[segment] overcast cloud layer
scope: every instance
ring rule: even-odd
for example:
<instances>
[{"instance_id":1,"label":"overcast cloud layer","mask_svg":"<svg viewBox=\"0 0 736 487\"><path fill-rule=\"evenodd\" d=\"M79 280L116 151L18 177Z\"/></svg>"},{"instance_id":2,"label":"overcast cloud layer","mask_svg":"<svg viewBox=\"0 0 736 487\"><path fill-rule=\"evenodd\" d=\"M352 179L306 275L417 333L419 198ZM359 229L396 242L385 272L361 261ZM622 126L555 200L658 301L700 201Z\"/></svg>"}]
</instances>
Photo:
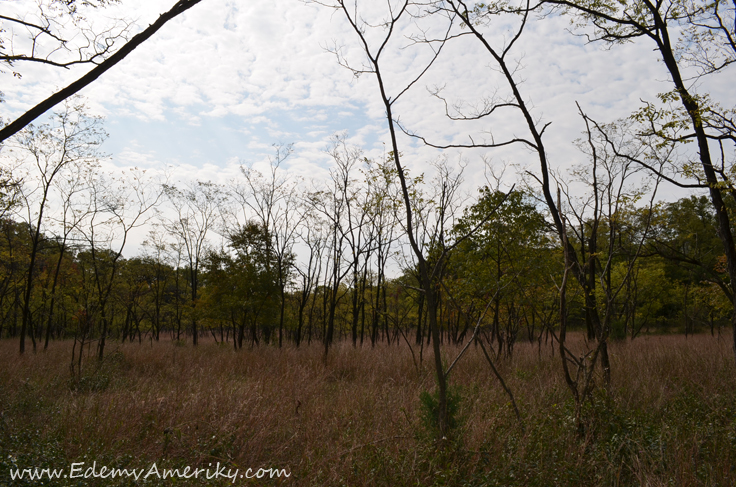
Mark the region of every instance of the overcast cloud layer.
<instances>
[{"instance_id":1,"label":"overcast cloud layer","mask_svg":"<svg viewBox=\"0 0 736 487\"><path fill-rule=\"evenodd\" d=\"M387 141L384 114L372 75L355 78L326 48L341 47L348 61L359 66L363 58L355 35L340 12L294 0L249 1L206 0L174 20L101 79L83 91L94 111L105 116L110 137L105 147L116 165L161 169L173 164L177 177L223 181L236 173L237 164L263 162L272 152L272 143L294 143L296 150L287 167L299 175L319 177L325 175L330 163L324 151L332 134L344 131L372 157L384 157ZM628 115L646 100L654 100L657 93L671 89L667 74L648 44L632 43L604 50L568 33L569 20L555 17L532 21L514 51L525 96L541 120L552 123L545 136L554 167L563 168L585 160L572 143L585 127L577 113L576 101L594 118L605 123ZM397 103L396 112L404 126L439 143L469 142L469 134L476 140L526 134L520 119L514 114L474 123L451 123L445 117L443 104L428 92L440 86L450 101L467 107L497 92L503 96L506 90L490 59L475 40L467 36L449 44L427 76ZM40 66L23 67L23 80L2 73L5 97L0 117L11 118L85 72L83 68L62 72ZM403 23L401 35L386 53L389 92L396 94L430 55L425 46L408 47L407 37L421 29L442 29L442 23ZM125 0L93 21L100 26L110 21L104 17L131 19L142 29L174 4L174 0ZM466 180L480 185L483 172L482 156L489 155L497 164L534 162L521 146L490 152L447 153L451 160L466 159ZM402 137L405 161L415 172L421 172L438 153ZM722 75L709 86L698 87L726 105L733 105L731 90ZM19 12L35 3L31 1L6 2ZM509 34L498 24L492 30L499 41ZM383 4L370 1L371 8Z\"/></svg>"}]
</instances>

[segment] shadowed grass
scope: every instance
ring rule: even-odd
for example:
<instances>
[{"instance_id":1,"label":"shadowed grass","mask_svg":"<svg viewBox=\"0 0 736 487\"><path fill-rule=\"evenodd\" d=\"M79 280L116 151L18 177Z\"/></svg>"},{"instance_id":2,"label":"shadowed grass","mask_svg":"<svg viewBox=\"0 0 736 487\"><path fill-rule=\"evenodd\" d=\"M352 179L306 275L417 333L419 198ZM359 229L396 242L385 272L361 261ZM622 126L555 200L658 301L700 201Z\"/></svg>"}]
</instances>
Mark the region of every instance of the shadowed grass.
<instances>
[{"instance_id":1,"label":"shadowed grass","mask_svg":"<svg viewBox=\"0 0 736 487\"><path fill-rule=\"evenodd\" d=\"M10 467L67 468L73 461L122 468L175 467L225 464L234 469L284 468L292 474L288 479L249 481L254 484L273 483L296 485L570 485L714 486L736 484L736 372L728 337L719 339L704 335L647 337L611 345L613 384L610 393L598 388L585 410L585 432L581 437L575 428L573 404L561 374L559 359L550 345L517 344L513 358L500 360L497 366L515 395L527 428L522 433L510 405L479 350L472 347L449 378L460 397L457 431L441 449L421 421L420 393L434 390L430 363L417 370L406 345L354 348L348 343L337 344L325 361L321 346L245 349L240 352L205 341L197 348L166 343L112 345L103 364L87 358L81 379L69 380L70 342L53 343L45 353L18 355L16 341L0 341L0 485L10 482ZM52 485L130 485L123 482L54 480ZM184 481L218 486L229 481ZM444 347L449 360L458 350L454 347ZM176 485L170 479L145 485Z\"/></svg>"}]
</instances>

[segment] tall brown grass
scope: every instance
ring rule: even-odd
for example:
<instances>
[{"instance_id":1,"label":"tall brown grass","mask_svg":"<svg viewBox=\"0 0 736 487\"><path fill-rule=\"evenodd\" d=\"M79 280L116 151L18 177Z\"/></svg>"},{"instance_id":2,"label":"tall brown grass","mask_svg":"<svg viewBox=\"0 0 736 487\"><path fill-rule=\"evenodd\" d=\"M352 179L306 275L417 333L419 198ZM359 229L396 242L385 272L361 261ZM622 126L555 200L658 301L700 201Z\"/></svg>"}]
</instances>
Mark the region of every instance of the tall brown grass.
<instances>
[{"instance_id":1,"label":"tall brown grass","mask_svg":"<svg viewBox=\"0 0 736 487\"><path fill-rule=\"evenodd\" d=\"M434 389L431 363L415 364L407 345L353 348L348 342L335 345L325 360L321 346L244 349L240 351L205 341L195 348L168 342L112 345L103 363L86 357L81 377L70 376L71 342L54 342L45 353L18 355L16 341L0 341L0 484L10 481L8 468L46 465L58 469L80 461L118 467L143 468L154 462L168 466L206 466L220 462L236 468L286 468L292 476L279 482L284 485L736 485L736 370L728 336L648 336L611 345L613 382L608 392L600 386L584 409L585 430L581 436L575 427L571 396L561 374L560 360L551 344L517 344L512 358L499 358L496 364L516 398L524 423L523 430L480 350L472 347L449 377L459 401L458 426L451 439L439 443L422 419L420 392ZM444 346L447 361L452 360L459 348Z\"/></svg>"}]
</instances>

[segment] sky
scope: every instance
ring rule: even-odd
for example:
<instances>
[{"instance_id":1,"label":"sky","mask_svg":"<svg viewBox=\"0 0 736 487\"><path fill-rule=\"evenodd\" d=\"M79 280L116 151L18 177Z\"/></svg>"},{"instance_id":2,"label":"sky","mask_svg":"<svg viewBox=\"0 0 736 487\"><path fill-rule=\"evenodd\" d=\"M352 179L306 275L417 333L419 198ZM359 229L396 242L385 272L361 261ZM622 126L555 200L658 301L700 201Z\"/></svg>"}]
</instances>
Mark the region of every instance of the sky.
<instances>
[{"instance_id":1,"label":"sky","mask_svg":"<svg viewBox=\"0 0 736 487\"><path fill-rule=\"evenodd\" d=\"M223 183L237 175L239 164L253 164L258 167L274 154L273 144L294 144L294 152L284 166L290 173L307 178L326 179L331 163L325 151L333 134L344 133L371 158L386 157L388 138L384 114L374 77L367 73L357 77L339 64L333 50L337 46L351 65L359 67L364 58L356 36L340 11L297 0L205 0L172 21L115 67L81 92L94 114L104 115L109 136L103 147L115 167L135 166L155 172L169 170L177 180L210 180ZM552 123L544 135L553 169L562 172L586 159L573 143L585 130L575 102L593 119L607 123L627 115L671 86L666 71L651 46L641 41L605 48L571 32L570 19L554 16L532 20L508 57L516 62L522 92L540 121ZM439 144L487 140L527 134L518 114L507 112L480 122L452 122L445 116L444 104L430 93L439 89L452 105L469 107L493 96L504 97L509 93L488 55L472 37L461 37L448 44L428 73L394 104L394 111L405 127ZM431 170L430 162L444 156L453 164L465 166L464 178L469 190L485 183L485 159L498 168L510 164L534 165L533 154L519 145L497 150L436 151L402 135L399 144L406 165L415 173ZM23 77L19 80L6 69L0 75L4 103L0 104L0 117L9 120L84 73L87 68L60 69L33 65L21 66ZM431 18L402 23L384 55L387 91L393 96L425 66L430 54L426 46L410 40L421 31L439 35L445 23ZM123 0L120 4L86 16L96 30L123 20L132 23L131 34L143 29L174 4L174 0ZM728 73L694 84L697 92L707 92L727 106L735 106ZM485 28L496 46L508 40L514 20L505 19ZM360 11L370 23L378 24L386 3L372 0ZM14 0L3 2L3 12L32 12L36 1ZM506 188L515 181L514 170L506 171ZM383 30L371 29L369 39L375 43ZM670 188L662 191L671 198L683 194Z\"/></svg>"}]
</instances>

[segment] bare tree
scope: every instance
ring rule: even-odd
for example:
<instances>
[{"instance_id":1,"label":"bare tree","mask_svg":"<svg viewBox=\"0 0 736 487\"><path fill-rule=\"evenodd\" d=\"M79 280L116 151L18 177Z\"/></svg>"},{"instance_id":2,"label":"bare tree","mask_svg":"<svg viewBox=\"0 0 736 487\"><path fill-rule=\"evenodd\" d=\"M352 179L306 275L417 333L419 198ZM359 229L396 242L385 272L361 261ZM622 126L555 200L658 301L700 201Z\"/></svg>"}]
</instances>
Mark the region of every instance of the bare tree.
<instances>
[{"instance_id":1,"label":"bare tree","mask_svg":"<svg viewBox=\"0 0 736 487\"><path fill-rule=\"evenodd\" d=\"M198 181L194 184L185 186L181 189L171 185L164 185L163 189L176 215L166 223L166 228L182 242L187 260L190 291L191 327L193 346L198 344L197 307L199 280L199 272L208 244L207 235L221 222L221 211L226 200L226 195L221 186L211 182Z\"/></svg>"},{"instance_id":2,"label":"bare tree","mask_svg":"<svg viewBox=\"0 0 736 487\"><path fill-rule=\"evenodd\" d=\"M728 207L723 200L727 195L736 196L730 168L727 164L722 142L736 138L733 121L733 110L723 110L703 96L697 95L684 73L690 65L699 70L697 76L709 76L720 73L736 59L736 44L734 40L733 6L724 2L682 2L678 0L653 2L646 0L630 2L596 2L564 0L544 0L533 8L549 6L580 17L592 26L594 32L587 37L592 41L600 41L610 45L636 38L642 38L650 42L657 51L671 78L673 90L659 97L667 105L679 106L680 110L673 110L670 106L660 109L649 103L636 115L644 126L644 132L664 143L680 144L694 140L697 144L696 164L685 164L681 173L690 180L685 182L667 176L649 165L646 160L637 159L638 163L679 187L692 188L707 188L718 220L718 230L727 263L726 267L731 283L736 282L736 250ZM736 359L736 293L732 299L733 352ZM718 143L722 157L720 162L712 154L710 141Z\"/></svg>"},{"instance_id":3,"label":"bare tree","mask_svg":"<svg viewBox=\"0 0 736 487\"><path fill-rule=\"evenodd\" d=\"M79 231L79 227L89 215L92 209L86 204L84 195L90 191L88 185L92 180L90 173L99 169L99 164L90 164L80 165L76 164L69 167L63 177L56 179L54 185L57 189L61 207L56 214L51 215L49 224L58 252L58 256L50 291L50 302L48 307L44 351L48 348L54 315L56 297L61 268L74 233Z\"/></svg>"},{"instance_id":4,"label":"bare tree","mask_svg":"<svg viewBox=\"0 0 736 487\"><path fill-rule=\"evenodd\" d=\"M143 31L133 37L111 55L103 60L96 54L90 55L81 54L83 61L99 63L87 73L78 79L47 98L30 109L13 121L0 129L0 144L62 101L77 93L125 58L129 54L141 44L152 36L170 20L199 3L202 0L179 0L170 10L160 15L156 21ZM65 5L72 10L77 6L75 1L66 1L52 0L51 4ZM40 35L46 35L43 23L39 25L25 26ZM1 21L24 24L24 19L0 16ZM103 0L84 2L94 5L101 5L108 2ZM26 53L25 58L11 59L5 61L30 60L34 58ZM100 55L107 55L111 47L106 45L99 54ZM3 55L8 56L3 44L0 39L0 51ZM63 38L58 38L57 41L63 43ZM39 61L46 58L38 58Z\"/></svg>"},{"instance_id":5,"label":"bare tree","mask_svg":"<svg viewBox=\"0 0 736 487\"><path fill-rule=\"evenodd\" d=\"M559 287L560 299L560 332L557 338L566 382L575 400L576 420L579 430L583 431L582 408L593 389L593 371L612 331L612 322L617 314L617 299L632 278L635 264L649 235L654 204L660 179L656 179L651 189L646 181L638 186L631 182L642 169L629 159L615 155L625 152L642 156L646 150L632 141L627 129L610 124L606 130L589 119L581 110L581 115L586 124L586 140L578 142L590 159L590 163L575 169L574 174L590 188L585 195L575 200L564 182L558 180L558 208L563 212L560 194L564 193L567 201L567 215L563 215L563 248L565 263L563 281ZM566 341L567 313L567 277L572 261L570 253L574 246L569 240L571 233L580 243L580 257L576 260L583 263L583 273L589 277L582 285L584 293L593 297L598 306L596 311L600 319L590 338L595 338L598 345L582 352L570 350ZM649 200L641 220L635 225L627 225L627 213L631 213L634 203L648 194ZM662 154L649 152L647 159L661 169L667 162L670 155L668 150ZM623 272L615 281L611 276L616 261L623 263ZM586 322L590 323L589 309L586 309ZM605 247L598 244L605 241Z\"/></svg>"},{"instance_id":6,"label":"bare tree","mask_svg":"<svg viewBox=\"0 0 736 487\"><path fill-rule=\"evenodd\" d=\"M392 254L391 247L397 243L398 235L399 216L401 208L401 198L396 183L396 171L392 158L387 158L379 162L368 160L365 177L367 186L368 199L363 211L368 213L369 225L368 229L369 235L368 239L372 244L369 252L375 256L375 261L370 263L371 255L367 256L367 264L375 265L375 283L371 288L374 295L371 300L373 304L372 309L370 337L372 345L375 345L380 317L387 321L385 284L386 280L386 267ZM363 331L361 327L361 345L363 341ZM418 319L421 323L421 305Z\"/></svg>"},{"instance_id":7,"label":"bare tree","mask_svg":"<svg viewBox=\"0 0 736 487\"><path fill-rule=\"evenodd\" d=\"M384 79L382 68L382 56L400 21L405 20L409 17L407 10L411 5L409 1L402 1L395 7L389 3L387 15L379 22L384 33L374 44L370 44L366 32L370 26L359 13L357 3L350 5L343 1L338 1L330 7L342 12L358 38L365 55L366 63L359 68L351 68L337 49L338 60L357 76L363 73L373 74L377 82L381 100L386 112L386 121L390 136L391 147L404 202L406 223L405 230L418 263L421 285L428 304L428 315L431 332L438 389L438 424L440 433L443 437L448 433L447 386L439 344L439 329L437 321L437 304L434 279L437 275L438 265L431 268L417 241L412 202L401 159L393 110L395 103L419 78L431 64L416 78L393 96L389 94ZM440 47L436 52L432 62L439 53Z\"/></svg>"},{"instance_id":8,"label":"bare tree","mask_svg":"<svg viewBox=\"0 0 736 487\"><path fill-rule=\"evenodd\" d=\"M20 343L20 353L25 352L25 335L29 330L35 351L36 344L31 321L30 301L34 283L36 260L40 248L48 205L53 197L54 183L57 178L62 177L68 166L82 166L94 164L100 155L97 149L106 136L101 126L101 118L86 116L84 104L77 98L66 103L63 110L55 113L50 123L35 127L29 127L8 150L6 155L12 157L27 158L28 168L23 187L22 196L31 242L29 265L27 272L23 306L23 316Z\"/></svg>"},{"instance_id":9,"label":"bare tree","mask_svg":"<svg viewBox=\"0 0 736 487\"><path fill-rule=\"evenodd\" d=\"M275 145L276 153L274 157L269 158L269 172L265 175L251 167L240 166L243 182L234 182L233 187L233 196L239 206L240 218L244 223L252 219L258 222L267 233L267 244L266 253L269 257L268 267L275 266L278 282L280 305L278 332L279 347L282 347L286 295L285 291L289 281L293 266L293 248L297 238L300 220L303 214L299 210L299 196L296 190L298 180L282 173L285 171L281 166L293 151L292 145ZM270 263L270 256L274 258L274 262Z\"/></svg>"},{"instance_id":10,"label":"bare tree","mask_svg":"<svg viewBox=\"0 0 736 487\"><path fill-rule=\"evenodd\" d=\"M309 249L308 257L305 262L297 262L294 267L299 276L300 285L297 294L298 298L297 325L295 340L297 348L301 343L305 314L310 298L316 299L316 289L319 283L325 246L325 236L321 227L322 223L310 209L304 205L301 221L299 237L301 242ZM308 318L310 337L311 333L312 318L311 313Z\"/></svg>"},{"instance_id":11,"label":"bare tree","mask_svg":"<svg viewBox=\"0 0 736 487\"><path fill-rule=\"evenodd\" d=\"M182 325L184 314L183 294L185 291L182 285L182 263L185 261L186 247L184 239L175 233L173 234L174 240L170 242L166 249L166 257L172 264L174 271L174 318L176 325L176 329L172 331L172 335L177 341L181 340ZM164 230L167 225L164 224Z\"/></svg>"},{"instance_id":12,"label":"bare tree","mask_svg":"<svg viewBox=\"0 0 736 487\"><path fill-rule=\"evenodd\" d=\"M463 27L476 39L492 59L501 74L510 93L508 96L495 95L474 106L467 114L456 103L452 111L450 103L437 92L433 94L443 102L448 118L457 121L475 121L485 119L494 115L520 116L528 131L528 136L513 135L505 139L498 140L491 134L490 140L475 141L472 137L470 143L452 144L440 144L431 142L427 138L404 129L405 133L417 138L429 146L442 149L457 148L481 148L490 149L519 144L534 152L539 162L539 176L533 173L529 173L541 186L544 201L549 210L559 240L566 246L566 252L570 261L570 269L578 282L585 288L587 281L584 265L580 263L574 249L564 235L564 224L551 190L551 173L546 149L543 140L544 133L550 122L542 124L533 114L529 105L521 93L517 72L518 64L512 55L513 48L524 31L529 19L530 13L529 8L519 10L521 14L502 47L494 46L487 38L483 28L492 23L497 16L505 11L501 5L475 11L462 0L449 0L435 3L435 8L454 19L458 19ZM588 309L593 328L597 331L597 339L601 341L601 359L606 383L610 382L610 365L606 341L594 295L586 293L585 304ZM529 6L528 0L525 5Z\"/></svg>"},{"instance_id":13,"label":"bare tree","mask_svg":"<svg viewBox=\"0 0 736 487\"><path fill-rule=\"evenodd\" d=\"M153 314L151 321L153 325L156 340L158 341L163 323L163 308L166 290L169 274L167 270L168 266L172 261L171 256L171 250L172 244L168 241L167 237L160 225L154 224L152 229L149 231L147 239L143 242L143 246L147 249L147 258L154 267L154 274L149 285L150 285L153 296L154 305Z\"/></svg>"},{"instance_id":14,"label":"bare tree","mask_svg":"<svg viewBox=\"0 0 736 487\"><path fill-rule=\"evenodd\" d=\"M22 182L17 175L18 168L7 166L0 167L0 219L5 218L6 214L10 213L20 202L20 191Z\"/></svg>"},{"instance_id":15,"label":"bare tree","mask_svg":"<svg viewBox=\"0 0 736 487\"><path fill-rule=\"evenodd\" d=\"M333 183L334 197L339 199L337 206L343 211L343 218L336 220L338 224L334 227L340 234L340 240L345 243L348 273L352 274L352 292L351 335L353 346L357 346L358 330L361 303L364 293L365 280L360 278L368 262L367 255L370 251L372 243L367 234L369 223L370 213L367 207L369 195L366 188L361 186L355 176L359 164L365 160L360 149L348 145L345 134L339 134L333 137L332 145L328 151L335 164L331 172Z\"/></svg>"},{"instance_id":16,"label":"bare tree","mask_svg":"<svg viewBox=\"0 0 736 487\"><path fill-rule=\"evenodd\" d=\"M125 41L130 25L120 20L113 21L112 25L96 32L84 14L93 9L102 8L120 0L94 0L82 2L57 0L41 0L35 4L35 10L14 13L8 12L0 16L2 26L0 37L0 62L12 70L14 76L21 77L21 73L16 70L16 64L27 63L37 63L60 68L67 68L79 64L98 64L114 51L119 43ZM6 9L13 11L14 5L6 5Z\"/></svg>"},{"instance_id":17,"label":"bare tree","mask_svg":"<svg viewBox=\"0 0 736 487\"><path fill-rule=\"evenodd\" d=\"M384 12L376 22L368 22L359 2L349 3L339 0L327 6L342 12L356 35L365 57L360 67L352 66L338 48L334 49L339 62L357 75L370 74L375 78L381 102L385 110L386 124L389 132L391 152L396 169L404 205L404 228L417 264L421 290L424 294L427 304L427 314L431 335L438 390L438 406L437 417L440 436L445 437L449 431L447 403L447 378L441 357L438 315L438 284L448 253L466 237L462 237L453 242L446 242L447 222L452 216L448 210L454 203L456 194L452 179L443 181L438 190L440 199L435 202L438 212L434 218L434 241L436 245L427 252L421 248L422 236L418 232L415 207L412 198L412 191L401 160L402 156L399 148L397 118L393 111L397 102L431 67L440 54L447 41L452 38L451 31L454 19L458 14L450 10L434 10L447 18L447 29L435 40L429 40L423 35L424 42L413 43L430 51L429 59L420 70L392 94L384 72L384 56L386 49L403 22L409 22L426 14L422 6L406 0L397 3L387 2ZM413 18L409 9L415 10Z\"/></svg>"},{"instance_id":18,"label":"bare tree","mask_svg":"<svg viewBox=\"0 0 736 487\"><path fill-rule=\"evenodd\" d=\"M337 138L327 150L336 165L330 172L330 180L329 185L317 191L310 192L307 196L309 205L313 212L323 217L326 233L327 257L325 262L323 296L323 332L322 336L326 357L333 341L337 306L339 302L346 294L347 290L340 291L343 280L352 270L352 266L346 260L349 225L346 193L352 191L356 181L350 177L350 171L360 159L362 153L359 149L345 144L340 144Z\"/></svg>"},{"instance_id":19,"label":"bare tree","mask_svg":"<svg viewBox=\"0 0 736 487\"><path fill-rule=\"evenodd\" d=\"M152 216L152 210L158 205L162 195L161 182L146 176L145 170L133 169L125 170L119 175L90 174L90 216L80 231L89 247L91 262L94 272L94 286L96 294L96 310L99 314L101 323L98 347L98 359L103 360L106 340L111 324L108 314L108 305L124 249L133 230L146 224Z\"/></svg>"}]
</instances>

